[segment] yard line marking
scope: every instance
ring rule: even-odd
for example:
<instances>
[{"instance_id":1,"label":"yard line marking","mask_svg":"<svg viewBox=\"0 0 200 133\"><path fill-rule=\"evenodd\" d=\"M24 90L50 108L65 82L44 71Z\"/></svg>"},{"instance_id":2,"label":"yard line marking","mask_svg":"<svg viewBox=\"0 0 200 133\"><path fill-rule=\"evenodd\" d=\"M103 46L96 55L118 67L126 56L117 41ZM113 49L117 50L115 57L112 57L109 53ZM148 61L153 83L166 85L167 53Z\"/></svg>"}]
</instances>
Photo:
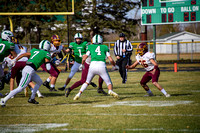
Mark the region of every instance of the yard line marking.
<instances>
[{"instance_id":1,"label":"yard line marking","mask_svg":"<svg viewBox=\"0 0 200 133\"><path fill-rule=\"evenodd\" d=\"M104 107L121 106L141 106L156 107L173 106L184 104L189 104L194 102L192 101L121 101L119 102L114 102L110 104L100 104L94 105L91 107ZM29 104L8 104L8 106L15 106L13 107L20 106L18 107L25 106L53 106L57 105L62 106L67 106L65 105L70 106L68 105L75 106L86 106L90 105L91 106L91 104L79 103L76 104L76 103L71 104L67 103L57 103L53 104L41 104L37 105Z\"/></svg>"},{"instance_id":2,"label":"yard line marking","mask_svg":"<svg viewBox=\"0 0 200 133\"><path fill-rule=\"evenodd\" d=\"M64 128L60 130L65 131L71 131L69 130L73 131L71 130L76 131L109 131L109 132L113 130L109 129L95 129L81 128L76 128L70 129ZM56 130L59 131L59 130L60 129Z\"/></svg>"},{"instance_id":3,"label":"yard line marking","mask_svg":"<svg viewBox=\"0 0 200 133\"><path fill-rule=\"evenodd\" d=\"M23 117L38 116L170 116L174 117L175 116L190 117L200 117L200 114L145 114L147 113L143 114L129 114L131 113L124 114L110 113L112 114L100 113L84 113L86 114L79 113L81 114L77 113L65 113L67 114L63 113L65 114L8 114L0 115L0 117Z\"/></svg>"},{"instance_id":4,"label":"yard line marking","mask_svg":"<svg viewBox=\"0 0 200 133\"><path fill-rule=\"evenodd\" d=\"M200 132L200 130L194 129L195 130L189 129L173 129L157 128L135 128L131 129L119 129L117 130L128 131L136 131L134 132L143 131L163 131L178 132ZM103 128L98 129L82 128L74 128L70 129L66 128L61 128L63 129L58 129L55 131L61 131L59 130L66 131L109 131L107 132L114 131L118 131L115 129L101 129Z\"/></svg>"},{"instance_id":5,"label":"yard line marking","mask_svg":"<svg viewBox=\"0 0 200 133\"><path fill-rule=\"evenodd\" d=\"M193 102L194 101L124 101L120 102L116 102L109 104L102 104L92 106L94 107L105 107L120 106L118 105L125 106L142 106L157 107L170 106L174 106L182 104L189 104Z\"/></svg>"},{"instance_id":6,"label":"yard line marking","mask_svg":"<svg viewBox=\"0 0 200 133\"><path fill-rule=\"evenodd\" d=\"M67 126L70 124L67 123L47 123L43 124L14 124L4 125L0 125L0 129L1 133L14 132L27 132L31 133L29 132L43 131L43 130L55 128Z\"/></svg>"},{"instance_id":7,"label":"yard line marking","mask_svg":"<svg viewBox=\"0 0 200 133\"><path fill-rule=\"evenodd\" d=\"M200 92L200 90L191 90L191 92Z\"/></svg>"}]
</instances>

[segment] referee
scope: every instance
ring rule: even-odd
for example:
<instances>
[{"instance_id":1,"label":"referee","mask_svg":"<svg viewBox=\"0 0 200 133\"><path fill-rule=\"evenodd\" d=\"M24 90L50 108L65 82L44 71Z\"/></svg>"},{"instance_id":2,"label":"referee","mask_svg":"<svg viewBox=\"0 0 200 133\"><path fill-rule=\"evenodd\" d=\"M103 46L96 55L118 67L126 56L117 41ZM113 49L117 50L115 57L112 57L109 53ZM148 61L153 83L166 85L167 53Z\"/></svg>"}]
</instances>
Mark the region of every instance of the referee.
<instances>
[{"instance_id":1,"label":"referee","mask_svg":"<svg viewBox=\"0 0 200 133\"><path fill-rule=\"evenodd\" d=\"M125 39L125 35L124 33L120 33L119 36L119 40L116 41L114 47L114 53L117 59L116 63L119 67L119 71L122 79L122 83L125 84L127 80L127 72L126 65L129 63L130 57L132 53L133 49L131 44L130 41Z\"/></svg>"}]
</instances>

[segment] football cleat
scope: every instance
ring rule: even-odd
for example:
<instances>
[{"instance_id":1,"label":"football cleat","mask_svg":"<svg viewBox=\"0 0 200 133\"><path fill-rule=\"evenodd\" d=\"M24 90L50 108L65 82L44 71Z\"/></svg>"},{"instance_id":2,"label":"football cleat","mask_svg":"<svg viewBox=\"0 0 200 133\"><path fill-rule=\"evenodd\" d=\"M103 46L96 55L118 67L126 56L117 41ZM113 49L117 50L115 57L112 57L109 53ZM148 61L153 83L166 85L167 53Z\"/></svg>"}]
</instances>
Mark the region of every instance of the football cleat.
<instances>
[{"instance_id":1,"label":"football cleat","mask_svg":"<svg viewBox=\"0 0 200 133\"><path fill-rule=\"evenodd\" d=\"M71 90L72 89L68 88L66 89L65 90L65 97L68 97L71 91Z\"/></svg>"},{"instance_id":2,"label":"football cleat","mask_svg":"<svg viewBox=\"0 0 200 133\"><path fill-rule=\"evenodd\" d=\"M152 92L147 95L151 96L154 96L154 94Z\"/></svg>"},{"instance_id":3,"label":"football cleat","mask_svg":"<svg viewBox=\"0 0 200 133\"><path fill-rule=\"evenodd\" d=\"M170 97L171 95L170 94L166 94L165 97Z\"/></svg>"},{"instance_id":4,"label":"football cleat","mask_svg":"<svg viewBox=\"0 0 200 133\"><path fill-rule=\"evenodd\" d=\"M50 87L50 89L48 90L53 91L58 91L54 88L56 87Z\"/></svg>"},{"instance_id":5,"label":"football cleat","mask_svg":"<svg viewBox=\"0 0 200 133\"><path fill-rule=\"evenodd\" d=\"M89 84L93 86L92 87L96 88L98 86L94 83L92 82Z\"/></svg>"},{"instance_id":6,"label":"football cleat","mask_svg":"<svg viewBox=\"0 0 200 133\"><path fill-rule=\"evenodd\" d=\"M28 102L31 103L35 104L39 104L39 102L38 102L34 99L29 98Z\"/></svg>"},{"instance_id":7,"label":"football cleat","mask_svg":"<svg viewBox=\"0 0 200 133\"><path fill-rule=\"evenodd\" d=\"M109 90L109 94L115 98L119 99L117 98L119 98L118 94L114 92L111 90Z\"/></svg>"},{"instance_id":8,"label":"football cleat","mask_svg":"<svg viewBox=\"0 0 200 133\"><path fill-rule=\"evenodd\" d=\"M108 95L107 94L102 88L98 88L97 91L99 93L103 93L104 95Z\"/></svg>"},{"instance_id":9,"label":"football cleat","mask_svg":"<svg viewBox=\"0 0 200 133\"><path fill-rule=\"evenodd\" d=\"M45 86L49 89L50 89L49 82L45 81L43 84L43 86Z\"/></svg>"},{"instance_id":10,"label":"football cleat","mask_svg":"<svg viewBox=\"0 0 200 133\"><path fill-rule=\"evenodd\" d=\"M6 106L5 103L4 99L2 98L1 97L0 104L3 108L4 107Z\"/></svg>"},{"instance_id":11,"label":"football cleat","mask_svg":"<svg viewBox=\"0 0 200 133\"><path fill-rule=\"evenodd\" d=\"M81 94L82 93L80 93L76 94L76 96L72 99L74 100L78 100L80 98Z\"/></svg>"},{"instance_id":12,"label":"football cleat","mask_svg":"<svg viewBox=\"0 0 200 133\"><path fill-rule=\"evenodd\" d=\"M4 96L1 92L0 95L0 97L3 97Z\"/></svg>"},{"instance_id":13,"label":"football cleat","mask_svg":"<svg viewBox=\"0 0 200 133\"><path fill-rule=\"evenodd\" d=\"M65 90L65 87L62 87L60 88L57 89L61 91Z\"/></svg>"}]
</instances>

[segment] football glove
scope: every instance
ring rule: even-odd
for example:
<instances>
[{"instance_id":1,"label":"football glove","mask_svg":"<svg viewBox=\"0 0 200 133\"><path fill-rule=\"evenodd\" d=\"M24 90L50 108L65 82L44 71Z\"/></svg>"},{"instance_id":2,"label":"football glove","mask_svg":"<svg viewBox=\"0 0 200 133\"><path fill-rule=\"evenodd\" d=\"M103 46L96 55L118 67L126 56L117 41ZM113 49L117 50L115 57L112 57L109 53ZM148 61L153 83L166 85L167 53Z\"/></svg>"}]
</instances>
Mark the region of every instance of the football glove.
<instances>
[{"instance_id":1,"label":"football glove","mask_svg":"<svg viewBox=\"0 0 200 133\"><path fill-rule=\"evenodd\" d=\"M119 66L116 65L112 67L112 70L119 70Z\"/></svg>"},{"instance_id":2,"label":"football glove","mask_svg":"<svg viewBox=\"0 0 200 133\"><path fill-rule=\"evenodd\" d=\"M61 64L60 63L60 60L56 60L55 63L57 65Z\"/></svg>"},{"instance_id":3,"label":"football glove","mask_svg":"<svg viewBox=\"0 0 200 133\"><path fill-rule=\"evenodd\" d=\"M84 65L82 64L79 66L79 70L82 71L84 69Z\"/></svg>"}]
</instances>

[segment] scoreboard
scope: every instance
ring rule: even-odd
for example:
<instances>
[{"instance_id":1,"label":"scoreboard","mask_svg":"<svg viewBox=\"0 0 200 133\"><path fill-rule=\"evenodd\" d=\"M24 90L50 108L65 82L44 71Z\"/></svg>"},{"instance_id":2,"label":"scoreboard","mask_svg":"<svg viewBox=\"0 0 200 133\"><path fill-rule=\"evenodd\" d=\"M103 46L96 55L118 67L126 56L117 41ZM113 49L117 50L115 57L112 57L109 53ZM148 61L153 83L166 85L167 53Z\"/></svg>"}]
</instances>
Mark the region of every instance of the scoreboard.
<instances>
[{"instance_id":1,"label":"scoreboard","mask_svg":"<svg viewBox=\"0 0 200 133\"><path fill-rule=\"evenodd\" d=\"M154 25L167 24L186 23L191 23L200 22L200 0L141 0L142 7L141 12L141 17L142 19L141 24L144 25Z\"/></svg>"}]
</instances>

